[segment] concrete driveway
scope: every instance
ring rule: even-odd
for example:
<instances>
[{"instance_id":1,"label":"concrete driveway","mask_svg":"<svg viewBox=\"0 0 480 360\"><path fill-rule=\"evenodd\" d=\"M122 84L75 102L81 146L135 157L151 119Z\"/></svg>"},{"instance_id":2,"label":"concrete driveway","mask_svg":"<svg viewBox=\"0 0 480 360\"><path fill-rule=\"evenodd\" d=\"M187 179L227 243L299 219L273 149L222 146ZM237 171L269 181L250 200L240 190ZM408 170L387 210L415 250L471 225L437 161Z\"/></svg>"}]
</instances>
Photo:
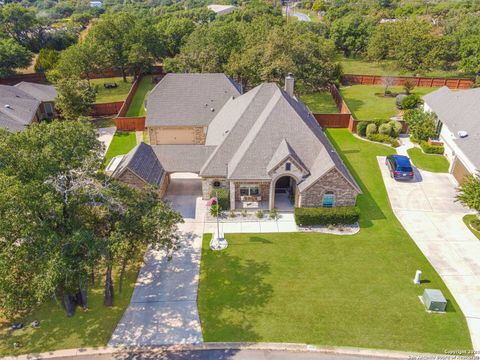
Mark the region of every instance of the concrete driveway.
<instances>
[{"instance_id":1,"label":"concrete driveway","mask_svg":"<svg viewBox=\"0 0 480 360\"><path fill-rule=\"evenodd\" d=\"M109 343L110 346L152 346L178 344L190 344L199 343L203 341L196 300L197 296L203 227L204 211L204 203L201 199L201 185L199 193L198 180L190 175L172 176L170 185L167 191L167 198L172 204L185 218L185 223L179 225L180 249L174 252L172 259L168 260L164 251L147 250L144 260L144 264L139 274L130 304L116 328Z\"/></svg>"},{"instance_id":2,"label":"concrete driveway","mask_svg":"<svg viewBox=\"0 0 480 360\"><path fill-rule=\"evenodd\" d=\"M462 217L471 211L455 201L456 189L456 184L452 175L415 170L416 176L415 181L409 182L402 182L392 179L385 164L385 157L378 157L378 161L392 207L398 219L442 278L461 308L467 320L474 348L480 350L480 242L468 229L462 221Z\"/></svg>"}]
</instances>

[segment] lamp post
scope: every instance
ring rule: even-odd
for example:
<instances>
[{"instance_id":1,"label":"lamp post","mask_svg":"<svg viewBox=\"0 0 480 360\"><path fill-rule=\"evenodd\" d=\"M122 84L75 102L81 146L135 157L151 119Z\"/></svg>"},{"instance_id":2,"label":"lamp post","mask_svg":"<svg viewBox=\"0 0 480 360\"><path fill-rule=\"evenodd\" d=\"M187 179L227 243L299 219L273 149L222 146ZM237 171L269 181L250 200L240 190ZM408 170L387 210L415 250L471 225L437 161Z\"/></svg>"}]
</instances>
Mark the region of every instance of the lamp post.
<instances>
[{"instance_id":1,"label":"lamp post","mask_svg":"<svg viewBox=\"0 0 480 360\"><path fill-rule=\"evenodd\" d=\"M220 206L218 202L218 194L216 191L216 197L211 199L210 200L206 205L210 205L210 214L216 217L217 225L217 233L215 234L210 242L210 248L213 250L222 250L228 247L228 243L224 238L220 236L219 219L220 214L221 210Z\"/></svg>"}]
</instances>

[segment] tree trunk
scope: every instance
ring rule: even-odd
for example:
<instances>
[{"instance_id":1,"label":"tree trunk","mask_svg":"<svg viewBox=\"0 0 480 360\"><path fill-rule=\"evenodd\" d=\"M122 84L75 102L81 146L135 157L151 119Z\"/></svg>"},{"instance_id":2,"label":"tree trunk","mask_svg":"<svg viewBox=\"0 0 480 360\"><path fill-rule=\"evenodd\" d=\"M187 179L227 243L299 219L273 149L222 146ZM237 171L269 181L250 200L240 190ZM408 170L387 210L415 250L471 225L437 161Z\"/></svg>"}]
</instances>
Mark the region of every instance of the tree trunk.
<instances>
[{"instance_id":1,"label":"tree trunk","mask_svg":"<svg viewBox=\"0 0 480 360\"><path fill-rule=\"evenodd\" d=\"M90 279L92 287L96 286L95 285L95 269L96 268L92 267L91 274L91 281Z\"/></svg>"},{"instance_id":2,"label":"tree trunk","mask_svg":"<svg viewBox=\"0 0 480 360\"><path fill-rule=\"evenodd\" d=\"M122 293L123 287L123 283L126 267L127 260L125 257L122 261L121 272L120 271L119 288L119 293Z\"/></svg>"},{"instance_id":3,"label":"tree trunk","mask_svg":"<svg viewBox=\"0 0 480 360\"><path fill-rule=\"evenodd\" d=\"M122 68L121 70L124 83L125 82L127 82L127 76L125 71L126 70Z\"/></svg>"},{"instance_id":4,"label":"tree trunk","mask_svg":"<svg viewBox=\"0 0 480 360\"><path fill-rule=\"evenodd\" d=\"M113 304L114 296L114 291L112 277L112 265L108 263L105 278L105 288L104 301L104 305L109 307L114 305Z\"/></svg>"}]
</instances>

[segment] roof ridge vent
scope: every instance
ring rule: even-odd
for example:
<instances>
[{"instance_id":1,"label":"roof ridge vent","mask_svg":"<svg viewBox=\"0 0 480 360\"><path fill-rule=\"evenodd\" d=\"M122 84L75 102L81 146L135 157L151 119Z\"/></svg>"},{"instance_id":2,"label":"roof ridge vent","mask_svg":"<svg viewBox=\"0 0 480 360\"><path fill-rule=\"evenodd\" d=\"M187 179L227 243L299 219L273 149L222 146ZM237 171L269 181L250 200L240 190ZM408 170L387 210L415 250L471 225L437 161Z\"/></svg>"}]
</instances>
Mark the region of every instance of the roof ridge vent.
<instances>
[{"instance_id":1,"label":"roof ridge vent","mask_svg":"<svg viewBox=\"0 0 480 360\"><path fill-rule=\"evenodd\" d=\"M459 131L457 132L459 133L457 133L460 138L464 138L468 136L468 132L463 130Z\"/></svg>"},{"instance_id":2,"label":"roof ridge vent","mask_svg":"<svg viewBox=\"0 0 480 360\"><path fill-rule=\"evenodd\" d=\"M8 109L13 109L11 105L7 104L5 104L4 107Z\"/></svg>"}]
</instances>

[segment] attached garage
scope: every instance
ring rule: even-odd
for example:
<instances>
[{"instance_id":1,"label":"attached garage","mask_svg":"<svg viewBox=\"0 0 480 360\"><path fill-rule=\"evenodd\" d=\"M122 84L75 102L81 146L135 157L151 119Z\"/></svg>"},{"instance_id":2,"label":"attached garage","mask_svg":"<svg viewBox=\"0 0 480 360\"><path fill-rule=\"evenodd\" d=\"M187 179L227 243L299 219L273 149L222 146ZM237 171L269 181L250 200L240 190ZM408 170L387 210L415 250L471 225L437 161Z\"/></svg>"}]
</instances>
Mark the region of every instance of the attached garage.
<instances>
[{"instance_id":1,"label":"attached garage","mask_svg":"<svg viewBox=\"0 0 480 360\"><path fill-rule=\"evenodd\" d=\"M151 143L155 145L168 144L195 144L196 140L195 135L195 129L192 127L159 127L155 128L150 128L149 135L150 135Z\"/></svg>"},{"instance_id":2,"label":"attached garage","mask_svg":"<svg viewBox=\"0 0 480 360\"><path fill-rule=\"evenodd\" d=\"M470 174L470 173L466 167L458 157L455 157L455 159L453 163L451 172L459 184L462 184L464 180L464 177Z\"/></svg>"}]
</instances>

